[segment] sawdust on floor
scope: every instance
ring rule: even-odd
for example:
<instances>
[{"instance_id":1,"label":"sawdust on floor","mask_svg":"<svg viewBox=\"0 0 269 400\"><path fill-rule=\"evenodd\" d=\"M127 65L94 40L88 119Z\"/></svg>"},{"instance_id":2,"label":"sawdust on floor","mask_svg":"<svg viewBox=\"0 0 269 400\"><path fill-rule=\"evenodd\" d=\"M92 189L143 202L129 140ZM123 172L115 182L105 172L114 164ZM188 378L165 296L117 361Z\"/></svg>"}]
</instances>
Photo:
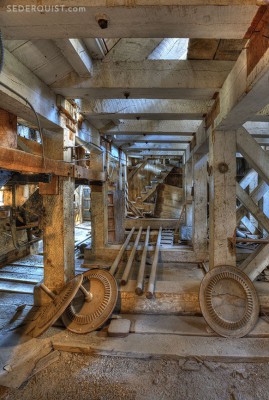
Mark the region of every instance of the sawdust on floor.
<instances>
[{"instance_id":1,"label":"sawdust on floor","mask_svg":"<svg viewBox=\"0 0 269 400\"><path fill-rule=\"evenodd\" d=\"M58 361L39 373L17 390L0 387L0 399L7 400L41 400L45 399L52 400L118 400L122 399L135 400L216 400L269 400L269 363L255 364L216 363L193 359L168 360L164 359L133 359L120 357L94 356L62 352Z\"/></svg>"}]
</instances>

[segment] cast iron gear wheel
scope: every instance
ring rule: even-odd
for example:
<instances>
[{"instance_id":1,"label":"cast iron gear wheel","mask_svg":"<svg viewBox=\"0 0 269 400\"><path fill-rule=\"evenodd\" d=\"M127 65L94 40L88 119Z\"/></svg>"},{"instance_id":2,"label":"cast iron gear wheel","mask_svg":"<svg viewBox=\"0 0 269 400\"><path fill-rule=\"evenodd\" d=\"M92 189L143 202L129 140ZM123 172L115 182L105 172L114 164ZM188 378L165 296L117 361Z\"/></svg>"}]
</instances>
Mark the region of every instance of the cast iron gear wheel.
<instances>
[{"instance_id":1,"label":"cast iron gear wheel","mask_svg":"<svg viewBox=\"0 0 269 400\"><path fill-rule=\"evenodd\" d=\"M84 294L79 291L73 300L69 305L62 316L62 320L67 329L73 332L83 334L88 333L97 329L105 323L112 313L116 305L118 296L118 288L116 280L108 271L99 269L94 269L84 273L83 286L91 295L91 296L88 302Z\"/></svg>"},{"instance_id":2,"label":"cast iron gear wheel","mask_svg":"<svg viewBox=\"0 0 269 400\"><path fill-rule=\"evenodd\" d=\"M246 274L237 268L230 266L218 266L207 273L201 283L199 293L199 300L202 313L209 326L217 333L221 336L228 337L242 337L248 334L256 325L260 309L258 296L255 288L252 282Z\"/></svg>"}]
</instances>

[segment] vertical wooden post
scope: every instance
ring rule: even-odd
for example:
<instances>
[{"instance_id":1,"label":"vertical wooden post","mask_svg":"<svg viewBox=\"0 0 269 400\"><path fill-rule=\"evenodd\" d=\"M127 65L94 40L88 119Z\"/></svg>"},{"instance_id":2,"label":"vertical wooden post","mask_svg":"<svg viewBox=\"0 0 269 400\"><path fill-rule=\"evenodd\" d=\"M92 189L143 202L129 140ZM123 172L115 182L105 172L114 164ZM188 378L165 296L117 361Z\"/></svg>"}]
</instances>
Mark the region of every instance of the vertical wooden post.
<instances>
[{"instance_id":1,"label":"vertical wooden post","mask_svg":"<svg viewBox=\"0 0 269 400\"><path fill-rule=\"evenodd\" d=\"M104 248L106 241L107 237L105 229L105 212L106 208L105 201L105 185L100 186L96 185L91 185L91 224L92 228L91 232L92 240L92 249L91 254L95 257L99 249Z\"/></svg>"},{"instance_id":2,"label":"vertical wooden post","mask_svg":"<svg viewBox=\"0 0 269 400\"><path fill-rule=\"evenodd\" d=\"M259 179L258 174L255 174L249 184L249 194L250 194L255 190L258 185L258 181ZM258 229L259 225L258 221L255 218L250 212L249 215L249 219L253 226L257 229ZM262 231L262 228L261 229Z\"/></svg>"},{"instance_id":3,"label":"vertical wooden post","mask_svg":"<svg viewBox=\"0 0 269 400\"><path fill-rule=\"evenodd\" d=\"M17 148L17 116L14 115L2 109L0 109L0 146L12 148Z\"/></svg>"},{"instance_id":4,"label":"vertical wooden post","mask_svg":"<svg viewBox=\"0 0 269 400\"><path fill-rule=\"evenodd\" d=\"M193 214L192 195L193 175L193 165L192 158L185 164L184 173L184 195L186 207L186 222L185 220L186 225L190 231L192 230L193 222ZM191 238L191 233L190 236Z\"/></svg>"},{"instance_id":5,"label":"vertical wooden post","mask_svg":"<svg viewBox=\"0 0 269 400\"><path fill-rule=\"evenodd\" d=\"M236 266L236 253L227 239L233 237L236 227L236 136L235 131L212 131L209 140L209 183L210 219L209 217L210 228L209 265L210 269L220 265L227 265Z\"/></svg>"},{"instance_id":6,"label":"vertical wooden post","mask_svg":"<svg viewBox=\"0 0 269 400\"><path fill-rule=\"evenodd\" d=\"M208 246L207 243L207 231L208 227L207 214L207 198L208 200L207 179L208 176L207 171L207 161L208 157L206 154L202 157L199 155L193 155L193 167L194 175L193 179L194 187L193 219L193 245L195 253L201 253L206 254Z\"/></svg>"},{"instance_id":7,"label":"vertical wooden post","mask_svg":"<svg viewBox=\"0 0 269 400\"><path fill-rule=\"evenodd\" d=\"M55 190L47 193L42 184L41 194L44 193L43 198L43 203L45 211L44 222L44 284L51 290L55 290L59 289L74 276L75 271L74 254L74 198L75 182L73 178L63 177L58 177L56 185L53 186ZM70 129L64 129L62 133L50 135L45 135L45 151L51 158L60 159L67 161L71 161L71 150L63 151L64 146L73 146L75 142L75 135L68 130ZM44 299L42 295L41 301L47 301Z\"/></svg>"},{"instance_id":8,"label":"vertical wooden post","mask_svg":"<svg viewBox=\"0 0 269 400\"><path fill-rule=\"evenodd\" d=\"M43 195L43 201L45 212L44 243L44 284L51 290L59 289L74 276L74 209L73 205L74 189L74 179L59 177L59 195Z\"/></svg>"}]
</instances>

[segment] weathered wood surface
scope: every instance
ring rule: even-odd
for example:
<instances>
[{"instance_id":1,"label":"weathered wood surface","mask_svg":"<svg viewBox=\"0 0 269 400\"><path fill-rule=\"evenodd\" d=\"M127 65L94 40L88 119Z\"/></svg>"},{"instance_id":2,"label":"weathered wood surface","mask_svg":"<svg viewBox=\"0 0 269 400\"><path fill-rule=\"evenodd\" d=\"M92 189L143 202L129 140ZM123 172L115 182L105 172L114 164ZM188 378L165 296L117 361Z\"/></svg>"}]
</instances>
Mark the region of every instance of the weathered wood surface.
<instances>
[{"instance_id":1,"label":"weathered wood surface","mask_svg":"<svg viewBox=\"0 0 269 400\"><path fill-rule=\"evenodd\" d=\"M30 154L23 151L18 150L4 147L0 145L0 167L4 169L18 171L28 173L48 173L66 177L72 177L82 179L90 180L105 181L104 173L84 168L79 166L75 166L71 164L62 161L58 161L51 159L47 158L43 159L42 157L35 154Z\"/></svg>"},{"instance_id":2,"label":"weathered wood surface","mask_svg":"<svg viewBox=\"0 0 269 400\"><path fill-rule=\"evenodd\" d=\"M234 131L226 132L218 131L214 131L210 133L209 152L209 167L210 171L209 175L209 220L210 230L209 237L210 241L209 248L209 253L210 269L220 265L231 265L236 266L236 254L229 244L228 237L233 237L236 226L236 137ZM227 166L227 171L223 173L219 167L222 165Z\"/></svg>"},{"instance_id":3,"label":"weathered wood surface","mask_svg":"<svg viewBox=\"0 0 269 400\"><path fill-rule=\"evenodd\" d=\"M229 362L268 362L269 358L269 338L243 338L238 340L216 337L206 337L170 335L165 335L165 340L163 334L131 334L125 338L120 340L116 338L98 338L96 334L80 335L76 335L57 333L51 338L54 349L64 351L75 352L89 354L96 354L114 356L121 356L133 358L154 358L167 357L172 359L176 359L188 357L197 357L202 360Z\"/></svg>"},{"instance_id":4,"label":"weathered wood surface","mask_svg":"<svg viewBox=\"0 0 269 400\"><path fill-rule=\"evenodd\" d=\"M241 187L237 182L236 187L236 195L239 200L250 212L253 216L261 225L268 233L269 231L269 220L263 212L259 207L253 200Z\"/></svg>"}]
</instances>

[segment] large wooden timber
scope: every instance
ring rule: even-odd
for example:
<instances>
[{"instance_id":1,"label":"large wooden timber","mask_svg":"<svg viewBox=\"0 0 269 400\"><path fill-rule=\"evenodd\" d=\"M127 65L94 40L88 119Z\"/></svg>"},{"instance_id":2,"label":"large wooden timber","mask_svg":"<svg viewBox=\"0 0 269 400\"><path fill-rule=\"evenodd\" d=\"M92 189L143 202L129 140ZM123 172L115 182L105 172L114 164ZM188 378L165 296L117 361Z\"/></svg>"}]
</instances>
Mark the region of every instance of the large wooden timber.
<instances>
[{"instance_id":1,"label":"large wooden timber","mask_svg":"<svg viewBox=\"0 0 269 400\"><path fill-rule=\"evenodd\" d=\"M17 117L14 115L2 109L0 109L0 145L4 147L16 148L17 146Z\"/></svg>"},{"instance_id":2,"label":"large wooden timber","mask_svg":"<svg viewBox=\"0 0 269 400\"><path fill-rule=\"evenodd\" d=\"M237 147L240 152L247 161L257 172L264 181L269 185L269 173L268 175L269 167L269 156L248 132L245 128L240 128L236 133Z\"/></svg>"},{"instance_id":3,"label":"large wooden timber","mask_svg":"<svg viewBox=\"0 0 269 400\"><path fill-rule=\"evenodd\" d=\"M125 221L125 229L132 229L132 227L138 228L141 226L145 229L147 229L147 226L150 225L152 231L154 229L159 229L162 225L163 229L175 229L177 225L178 219L164 219L148 218L130 219L126 218Z\"/></svg>"},{"instance_id":4,"label":"large wooden timber","mask_svg":"<svg viewBox=\"0 0 269 400\"><path fill-rule=\"evenodd\" d=\"M208 243L207 236L208 227L207 212L207 201L208 197L207 188L207 181L208 177L207 172L207 155L201 158L197 155L193 155L193 173L194 195L193 216L194 220L193 227L193 246L195 251L199 252L207 252Z\"/></svg>"},{"instance_id":5,"label":"large wooden timber","mask_svg":"<svg viewBox=\"0 0 269 400\"><path fill-rule=\"evenodd\" d=\"M130 37L147 38L181 38L216 38L216 31L219 38L228 39L240 39L244 37L258 10L255 0L248 0L243 3L237 0L230 2L226 0L205 2L201 0L183 1L179 0L145 1L138 0L126 1L106 1L68 0L63 3L65 7L75 6L78 11L73 13L61 12L35 13L35 24L32 23L32 14L28 13L7 12L7 7L15 3L6 0L2 0L1 5L0 21L4 37L8 39L29 39L76 38L94 38L98 37L111 38L126 38ZM98 24L96 18L105 14L109 20L107 29L101 29ZM48 0L45 6L58 5L57 0ZM36 0L31 0L30 5L40 6L40 2ZM19 5L28 5L30 0L21 0ZM79 7L85 7L79 11Z\"/></svg>"},{"instance_id":6,"label":"large wooden timber","mask_svg":"<svg viewBox=\"0 0 269 400\"><path fill-rule=\"evenodd\" d=\"M227 132L219 131L213 131L210 136L209 157L209 202L209 218L210 232L209 237L210 241L209 246L209 253L210 269L220 265L225 265L236 266L236 254L234 250L230 245L227 237L233 237L236 226L236 136L234 131Z\"/></svg>"},{"instance_id":7,"label":"large wooden timber","mask_svg":"<svg viewBox=\"0 0 269 400\"><path fill-rule=\"evenodd\" d=\"M232 68L235 62L227 61L199 61L181 60L177 61L173 60L146 60L141 62L94 62L94 72L91 78L83 78L73 75L67 77L54 83L51 87L63 96L69 98L84 97L91 91L91 97L98 98L122 98L125 92L131 93L132 98L157 99L202 99L210 100L216 91L220 89Z\"/></svg>"},{"instance_id":8,"label":"large wooden timber","mask_svg":"<svg viewBox=\"0 0 269 400\"><path fill-rule=\"evenodd\" d=\"M269 220L267 217L259 207L254 201L241 187L237 182L236 187L236 195L239 200L250 212L253 216L268 233L269 231Z\"/></svg>"},{"instance_id":9,"label":"large wooden timber","mask_svg":"<svg viewBox=\"0 0 269 400\"><path fill-rule=\"evenodd\" d=\"M105 181L105 174L101 172L97 172L93 170L74 165L63 161L59 161L45 157L45 161L41 156L10 148L7 148L0 146L0 168L22 172L29 173L49 173L65 177L71 177L93 181Z\"/></svg>"},{"instance_id":10,"label":"large wooden timber","mask_svg":"<svg viewBox=\"0 0 269 400\"><path fill-rule=\"evenodd\" d=\"M261 244L258 248L243 261L240 265L240 269L242 269L249 277L252 281L254 281L264 269L268 267L269 263L269 244Z\"/></svg>"}]
</instances>

